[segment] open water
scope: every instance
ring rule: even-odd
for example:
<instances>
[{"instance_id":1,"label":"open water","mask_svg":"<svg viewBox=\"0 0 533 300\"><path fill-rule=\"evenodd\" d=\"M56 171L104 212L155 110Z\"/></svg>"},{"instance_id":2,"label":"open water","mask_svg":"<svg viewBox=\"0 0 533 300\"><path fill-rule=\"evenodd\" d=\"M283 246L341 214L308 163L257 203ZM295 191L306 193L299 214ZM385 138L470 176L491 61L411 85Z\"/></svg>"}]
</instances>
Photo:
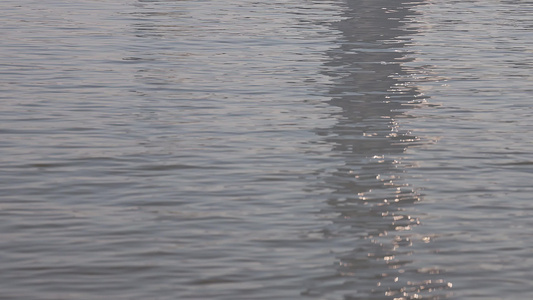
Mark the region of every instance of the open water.
<instances>
[{"instance_id":1,"label":"open water","mask_svg":"<svg viewBox=\"0 0 533 300\"><path fill-rule=\"evenodd\" d=\"M226 1L188 0L4 0L0 2L0 282L0 299L228 299L528 299L533 297L533 71L533 2L515 0L453 1L397 0L230 0Z\"/></svg>"}]
</instances>

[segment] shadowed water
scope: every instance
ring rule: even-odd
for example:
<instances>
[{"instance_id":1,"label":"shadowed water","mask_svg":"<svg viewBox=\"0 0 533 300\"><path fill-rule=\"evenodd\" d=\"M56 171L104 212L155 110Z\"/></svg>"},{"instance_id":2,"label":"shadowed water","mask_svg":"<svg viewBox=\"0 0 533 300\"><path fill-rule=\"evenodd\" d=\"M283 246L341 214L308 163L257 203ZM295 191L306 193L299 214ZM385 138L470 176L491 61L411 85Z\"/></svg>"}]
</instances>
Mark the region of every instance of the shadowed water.
<instances>
[{"instance_id":1,"label":"shadowed water","mask_svg":"<svg viewBox=\"0 0 533 300\"><path fill-rule=\"evenodd\" d=\"M324 185L332 190L327 201L328 207L323 211L336 216L325 230L334 247L336 272L334 283L327 283L321 290L325 295L334 292L346 299L414 299L421 297L428 299L441 299L447 296L446 290L453 285L439 275L441 270L433 267L417 268L411 264L417 257L412 248L413 243L425 243L428 238L412 232L413 227L418 226L421 220L413 214L413 206L422 199L416 188L410 184L408 170L413 162L404 161L406 148L431 143L423 137L413 135L401 125L403 119L412 118L411 110L427 106L425 97L416 85L411 83L409 78L425 72L424 68L404 68L404 64L412 60L408 46L410 36L420 29L409 21L419 16L415 9L425 2L395 3L388 1L352 1L345 4L344 20L335 23L333 27L343 34L336 47L326 52L331 59L325 65L326 73L333 81L328 94L331 98L329 104L340 109L334 116L338 121L334 126L317 132L333 145L332 153L344 158L344 163L326 177Z\"/></svg>"},{"instance_id":2,"label":"shadowed water","mask_svg":"<svg viewBox=\"0 0 533 300\"><path fill-rule=\"evenodd\" d=\"M3 33L0 61L0 265L0 299L525 299L533 294L529 272L533 264L529 254L533 241L530 236L532 161L531 126L532 4L526 1L397 1L383 0L277 1L263 2L243 0L220 1L6 1L0 2L0 27Z\"/></svg>"}]
</instances>

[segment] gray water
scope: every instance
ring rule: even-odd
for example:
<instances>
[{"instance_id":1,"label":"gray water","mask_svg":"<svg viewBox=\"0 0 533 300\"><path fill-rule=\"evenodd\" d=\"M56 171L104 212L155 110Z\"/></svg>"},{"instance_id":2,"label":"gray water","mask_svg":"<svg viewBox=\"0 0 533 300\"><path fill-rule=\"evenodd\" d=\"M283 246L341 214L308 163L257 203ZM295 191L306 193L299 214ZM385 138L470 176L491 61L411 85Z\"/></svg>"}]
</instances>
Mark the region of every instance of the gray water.
<instances>
[{"instance_id":1,"label":"gray water","mask_svg":"<svg viewBox=\"0 0 533 300\"><path fill-rule=\"evenodd\" d=\"M532 81L533 53L533 1L427 1L357 0L213 1L5 0L0 3L0 106L0 299L484 299L527 299L533 296L533 220Z\"/></svg>"}]
</instances>

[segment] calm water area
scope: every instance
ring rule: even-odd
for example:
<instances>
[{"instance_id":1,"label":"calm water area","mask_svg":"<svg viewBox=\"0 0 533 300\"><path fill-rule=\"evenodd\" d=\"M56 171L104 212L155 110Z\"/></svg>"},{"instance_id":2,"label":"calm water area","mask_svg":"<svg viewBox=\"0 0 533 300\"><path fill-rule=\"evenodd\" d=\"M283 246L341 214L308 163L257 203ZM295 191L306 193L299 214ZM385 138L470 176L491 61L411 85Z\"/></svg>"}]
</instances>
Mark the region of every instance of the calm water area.
<instances>
[{"instance_id":1,"label":"calm water area","mask_svg":"<svg viewBox=\"0 0 533 300\"><path fill-rule=\"evenodd\" d=\"M242 300L291 299L358 300L389 299L533 299L533 2L525 0L280 0L266 1L244 0L1 0L0 13L0 299L48 300L73 299L191 299Z\"/></svg>"}]
</instances>

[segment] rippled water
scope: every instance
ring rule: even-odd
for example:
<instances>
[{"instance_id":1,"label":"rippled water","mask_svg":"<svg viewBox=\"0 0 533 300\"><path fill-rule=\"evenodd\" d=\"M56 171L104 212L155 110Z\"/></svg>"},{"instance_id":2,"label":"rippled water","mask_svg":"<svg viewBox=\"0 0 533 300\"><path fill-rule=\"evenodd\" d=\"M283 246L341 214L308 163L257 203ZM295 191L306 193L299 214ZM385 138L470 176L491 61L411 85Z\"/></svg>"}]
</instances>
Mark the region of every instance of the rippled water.
<instances>
[{"instance_id":1,"label":"rippled water","mask_svg":"<svg viewBox=\"0 0 533 300\"><path fill-rule=\"evenodd\" d=\"M0 237L0 299L507 299L526 299L533 294L531 270L533 169L532 133L533 2L521 1L489 1L293 0L260 2L247 0L211 1L105 0L55 1L5 0L0 3L0 27L4 35L0 47Z\"/></svg>"}]
</instances>

